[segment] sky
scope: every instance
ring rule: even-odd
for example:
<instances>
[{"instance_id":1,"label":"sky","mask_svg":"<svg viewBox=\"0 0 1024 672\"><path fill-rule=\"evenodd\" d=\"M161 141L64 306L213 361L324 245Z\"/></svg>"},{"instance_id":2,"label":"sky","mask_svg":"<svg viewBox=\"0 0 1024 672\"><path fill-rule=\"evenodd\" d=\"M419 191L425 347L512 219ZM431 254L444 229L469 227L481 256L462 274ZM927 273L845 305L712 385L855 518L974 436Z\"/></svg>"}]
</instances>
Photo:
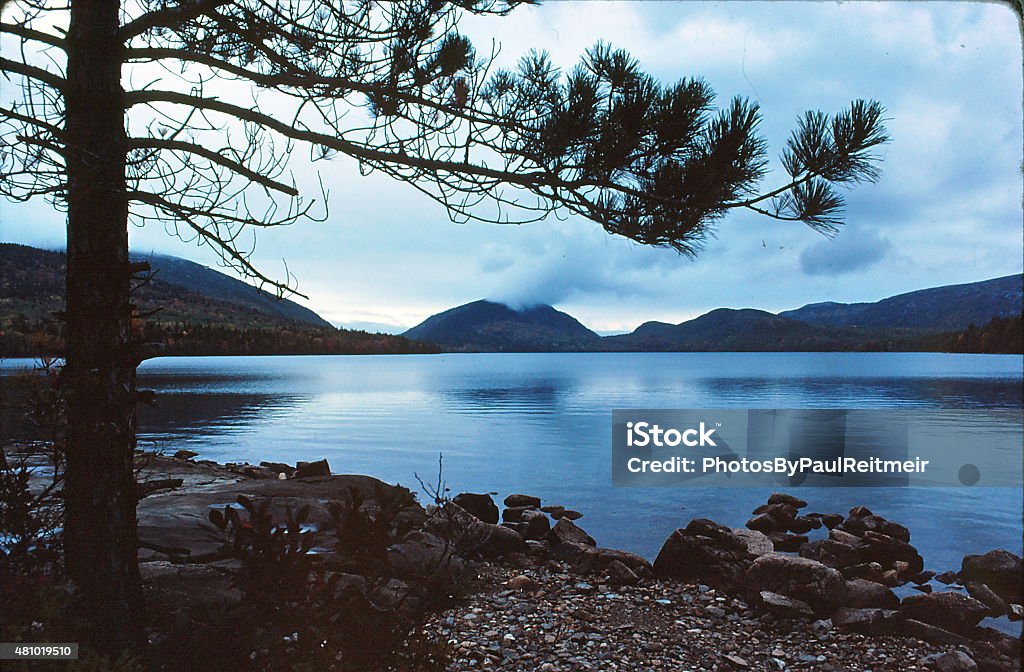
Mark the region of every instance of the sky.
<instances>
[{"instance_id":1,"label":"sky","mask_svg":"<svg viewBox=\"0 0 1024 672\"><path fill-rule=\"evenodd\" d=\"M724 105L737 93L760 103L771 155L775 157L804 110L840 111L856 98L877 98L886 108L892 142L883 148L882 180L847 191L846 225L832 241L802 225L735 211L724 219L696 261L606 234L598 225L578 217L555 218L520 226L451 223L445 210L408 186L380 175L360 176L354 162L339 159L317 165L331 197L327 222L301 222L285 229L260 232L253 259L268 275L282 277L285 263L308 300L298 300L339 326L398 332L435 313L483 297L517 306L549 302L602 334L629 331L648 319L677 323L719 307L784 310L819 301L870 301L921 288L982 280L1022 271L1022 197L1024 144L1021 39L1017 18L1007 5L971 2L684 2L563 0L517 10L507 17L467 17L460 26L482 52L499 43L499 63L510 65L531 48L548 50L556 64L568 69L599 39L630 51L647 71L666 83L694 75L707 79ZM64 217L41 201L17 205L0 200L0 240L53 248L63 247ZM182 242L154 226L131 230L134 251L174 254L216 267L213 251ZM784 173L774 169L761 184L766 190L783 182ZM297 182L311 182L311 167L296 160Z\"/></svg>"}]
</instances>

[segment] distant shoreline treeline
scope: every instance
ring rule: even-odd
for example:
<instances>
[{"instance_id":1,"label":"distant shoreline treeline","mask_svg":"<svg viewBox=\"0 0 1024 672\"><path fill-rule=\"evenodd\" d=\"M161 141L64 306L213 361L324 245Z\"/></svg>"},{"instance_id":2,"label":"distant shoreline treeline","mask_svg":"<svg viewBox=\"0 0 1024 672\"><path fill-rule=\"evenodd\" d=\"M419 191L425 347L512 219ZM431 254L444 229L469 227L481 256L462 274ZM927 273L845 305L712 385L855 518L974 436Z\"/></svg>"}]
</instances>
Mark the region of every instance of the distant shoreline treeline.
<instances>
[{"instance_id":1,"label":"distant shoreline treeline","mask_svg":"<svg viewBox=\"0 0 1024 672\"><path fill-rule=\"evenodd\" d=\"M385 354L431 354L443 352L440 347L399 336L346 330L302 326L257 328L212 324L149 322L138 326L136 337L140 342L164 344L165 348L161 354L165 356L203 356ZM962 332L867 338L863 341L846 343L830 348L809 341L806 347L789 350L807 352L939 352L993 354L1024 354L1024 316L997 317L981 327L972 325ZM62 346L58 320L14 320L0 327L0 357L33 357L60 354ZM603 344L592 351L637 351L627 349L617 350ZM716 351L711 347L670 351L701 352ZM768 348L749 351L775 351Z\"/></svg>"},{"instance_id":2,"label":"distant shoreline treeline","mask_svg":"<svg viewBox=\"0 0 1024 672\"><path fill-rule=\"evenodd\" d=\"M134 336L141 343L163 344L162 356L201 356L298 355L429 354L441 352L439 347L397 336L339 329L300 326L259 328L230 325L158 322L139 325ZM62 348L61 325L57 320L42 320L33 322L16 322L0 327L0 357L31 357L60 355Z\"/></svg>"}]
</instances>

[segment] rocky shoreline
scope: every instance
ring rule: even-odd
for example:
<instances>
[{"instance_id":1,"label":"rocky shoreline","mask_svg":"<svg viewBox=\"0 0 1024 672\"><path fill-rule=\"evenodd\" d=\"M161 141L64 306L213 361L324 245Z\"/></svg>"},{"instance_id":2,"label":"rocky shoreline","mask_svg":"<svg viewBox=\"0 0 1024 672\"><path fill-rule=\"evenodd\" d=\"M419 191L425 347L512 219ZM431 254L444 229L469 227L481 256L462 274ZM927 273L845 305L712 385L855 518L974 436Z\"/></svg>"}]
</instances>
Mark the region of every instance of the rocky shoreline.
<instances>
[{"instance_id":1,"label":"rocky shoreline","mask_svg":"<svg viewBox=\"0 0 1024 672\"><path fill-rule=\"evenodd\" d=\"M578 522L582 513L519 493L504 497L502 509L488 494L463 493L426 507L411 502L398 515L406 532L385 550L390 591L439 577L464 589L457 600L430 615L424 630L446 648L448 670L781 670L933 670L951 672L1020 670L1021 640L980 624L986 616L1021 617L1021 558L1003 549L965 558L959 572L935 576L911 544L910 530L861 506L846 513L802 513L807 503L780 492L755 511L746 528L733 529L699 518L670 534L653 564L637 554L599 547ZM268 500L278 514L308 506L309 553L327 568L338 561L336 548L327 540L331 502L359 496L365 506L389 486L367 476L331 476L328 463L218 465L181 450L174 458L140 454L139 537L143 577L170 630L184 613L228 613L241 598L231 578L238 562L225 554L223 534L210 521L210 510L233 505L238 496ZM157 620L152 638L168 637ZM918 587L902 599L892 589Z\"/></svg>"}]
</instances>

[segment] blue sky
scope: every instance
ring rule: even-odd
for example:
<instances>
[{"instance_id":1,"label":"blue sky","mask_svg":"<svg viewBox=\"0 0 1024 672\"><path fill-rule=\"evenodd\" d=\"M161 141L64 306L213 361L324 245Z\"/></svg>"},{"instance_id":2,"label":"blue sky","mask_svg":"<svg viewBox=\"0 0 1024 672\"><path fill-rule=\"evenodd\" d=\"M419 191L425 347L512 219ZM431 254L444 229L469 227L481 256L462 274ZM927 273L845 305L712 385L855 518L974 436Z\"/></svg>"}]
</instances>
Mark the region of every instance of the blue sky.
<instances>
[{"instance_id":1,"label":"blue sky","mask_svg":"<svg viewBox=\"0 0 1024 672\"><path fill-rule=\"evenodd\" d=\"M310 307L341 326L409 327L439 310L484 297L516 303L550 302L601 332L625 331L650 318L675 323L721 306L782 310L822 300L867 301L918 288L979 280L1022 271L1022 139L1021 40L1014 13L1005 5L967 2L772 2L604 2L580 1L521 8L506 18L466 19L461 26L485 52L493 40L501 46L500 60L510 64L530 48L548 49L559 66L572 67L583 50L601 38L631 51L649 72L666 81L700 74L714 87L723 103L736 93L759 101L765 118L764 130L774 157L803 110L838 111L855 98L875 98L887 106L892 143L884 148L883 179L848 193L847 227L831 242L800 224L777 222L738 212L725 219L697 261L607 235L596 224L577 218L517 226L450 223L444 210L406 186L379 175L360 177L354 163L337 159L318 168L331 194L331 217L324 223L305 222L284 230L260 232L254 258L266 272L281 275L285 259ZM64 219L43 203L16 204L0 203L0 239L48 247L63 246ZM156 227L131 230L135 250L171 253L215 266L216 257L208 250L183 243ZM299 184L312 181L312 168L298 159L294 166ZM775 171L762 183L768 189L783 178Z\"/></svg>"}]
</instances>

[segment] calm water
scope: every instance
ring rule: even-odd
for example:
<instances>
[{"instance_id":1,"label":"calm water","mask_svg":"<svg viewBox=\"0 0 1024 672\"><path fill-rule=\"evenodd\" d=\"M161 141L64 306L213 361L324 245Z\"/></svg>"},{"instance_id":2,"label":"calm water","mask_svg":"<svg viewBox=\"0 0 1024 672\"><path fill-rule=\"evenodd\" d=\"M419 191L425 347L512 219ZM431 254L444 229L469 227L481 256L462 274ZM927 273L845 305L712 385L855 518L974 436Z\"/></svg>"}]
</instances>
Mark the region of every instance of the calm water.
<instances>
[{"instance_id":1,"label":"calm water","mask_svg":"<svg viewBox=\"0 0 1024 672\"><path fill-rule=\"evenodd\" d=\"M367 474L418 489L414 475L435 479L439 454L444 453L444 477L452 491L525 492L584 512L581 524L603 545L632 550L653 559L668 533L698 516L739 527L770 489L655 488L629 489L611 487L610 452L611 411L615 408L926 408L938 411L940 421L957 424L994 420L1019 431L1022 411L1022 360L1020 356L872 353L659 353L629 354L590 353L584 354L494 354L426 356L175 358L151 360L141 368L141 384L158 390L158 408L143 410L140 437L170 451L186 446L215 461L287 461L328 458L334 472ZM801 489L812 510L844 512L857 503L908 526L930 570L958 569L962 555L1002 547L1021 553L1023 497L1019 488L963 488Z\"/></svg>"}]
</instances>

